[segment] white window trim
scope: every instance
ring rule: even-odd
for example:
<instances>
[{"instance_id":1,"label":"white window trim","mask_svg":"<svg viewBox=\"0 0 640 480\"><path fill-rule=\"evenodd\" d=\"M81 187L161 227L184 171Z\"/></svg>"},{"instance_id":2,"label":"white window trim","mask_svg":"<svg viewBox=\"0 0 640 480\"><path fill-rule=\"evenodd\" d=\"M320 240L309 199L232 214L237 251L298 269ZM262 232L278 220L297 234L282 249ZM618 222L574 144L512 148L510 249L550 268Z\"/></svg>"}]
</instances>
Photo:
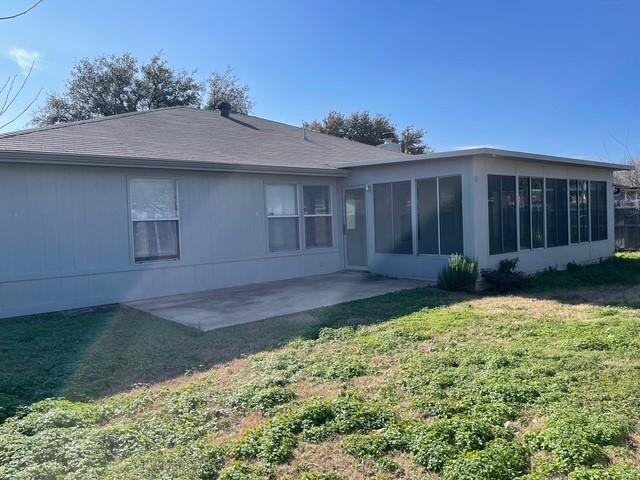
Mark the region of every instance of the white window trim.
<instances>
[{"instance_id":1,"label":"white window trim","mask_svg":"<svg viewBox=\"0 0 640 480\"><path fill-rule=\"evenodd\" d=\"M301 207L300 209L300 191L299 184L292 182L269 182L264 184L264 200L266 224L266 250L268 255L275 256L290 255L293 253L302 251L303 234L300 218ZM298 218L298 227L297 231L298 239L298 245L297 249L272 251L270 244L270 218ZM295 189L296 214L278 215L270 215L267 196L267 188L270 186L293 186Z\"/></svg>"},{"instance_id":2,"label":"white window trim","mask_svg":"<svg viewBox=\"0 0 640 480\"><path fill-rule=\"evenodd\" d=\"M130 262L134 265L139 265L158 264L179 262L182 257L182 236L180 215L179 187L177 178L173 177L151 176L136 176L134 177L127 177L127 184L129 231L130 251ZM132 212L132 194L131 183L136 180L151 181L155 180L168 181L173 181L175 189L176 211L177 215L176 217L157 219L133 219ZM174 258L153 259L145 260L136 260L134 232L134 223L141 222L154 222L156 221L177 221L177 227L178 240L177 251L177 256Z\"/></svg>"}]
</instances>

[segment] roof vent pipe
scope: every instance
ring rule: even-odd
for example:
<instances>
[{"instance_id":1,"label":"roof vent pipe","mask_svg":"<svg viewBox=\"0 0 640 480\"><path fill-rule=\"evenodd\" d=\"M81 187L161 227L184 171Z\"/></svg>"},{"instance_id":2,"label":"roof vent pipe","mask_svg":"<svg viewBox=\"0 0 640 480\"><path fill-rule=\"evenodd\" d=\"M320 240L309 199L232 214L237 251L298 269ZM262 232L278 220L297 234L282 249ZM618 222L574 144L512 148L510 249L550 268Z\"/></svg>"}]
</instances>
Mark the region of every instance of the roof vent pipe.
<instances>
[{"instance_id":1,"label":"roof vent pipe","mask_svg":"<svg viewBox=\"0 0 640 480\"><path fill-rule=\"evenodd\" d=\"M227 102L220 102L217 107L220 112L220 115L228 118L230 115L231 109L231 105Z\"/></svg>"}]
</instances>

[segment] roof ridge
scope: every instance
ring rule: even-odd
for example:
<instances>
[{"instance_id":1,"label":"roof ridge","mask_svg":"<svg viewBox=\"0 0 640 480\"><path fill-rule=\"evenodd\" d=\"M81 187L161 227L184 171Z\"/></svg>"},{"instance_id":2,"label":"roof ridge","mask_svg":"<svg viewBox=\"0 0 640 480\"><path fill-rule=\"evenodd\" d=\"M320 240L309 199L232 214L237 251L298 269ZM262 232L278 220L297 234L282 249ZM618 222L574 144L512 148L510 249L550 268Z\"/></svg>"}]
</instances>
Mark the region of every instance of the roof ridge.
<instances>
[{"instance_id":1,"label":"roof ridge","mask_svg":"<svg viewBox=\"0 0 640 480\"><path fill-rule=\"evenodd\" d=\"M260 117L253 115L236 113L233 115L241 115L245 117L252 118L256 118L260 120L266 121L293 128L300 129L298 130L306 129L307 131L316 135L323 136L329 138L336 139L371 148L379 150L379 146L366 143L344 137L339 136L314 130L305 126L300 127L293 125L280 121ZM403 152L399 152L400 156L407 155ZM213 110L202 109L202 111L211 111Z\"/></svg>"},{"instance_id":2,"label":"roof ridge","mask_svg":"<svg viewBox=\"0 0 640 480\"><path fill-rule=\"evenodd\" d=\"M192 107L181 105L176 106L130 112L98 117L89 119L66 122L40 127L19 130L0 134L0 139L9 138L28 134L36 132L52 130L74 126L95 123L138 115L153 113L161 111L180 109L186 109L201 110Z\"/></svg>"}]
</instances>

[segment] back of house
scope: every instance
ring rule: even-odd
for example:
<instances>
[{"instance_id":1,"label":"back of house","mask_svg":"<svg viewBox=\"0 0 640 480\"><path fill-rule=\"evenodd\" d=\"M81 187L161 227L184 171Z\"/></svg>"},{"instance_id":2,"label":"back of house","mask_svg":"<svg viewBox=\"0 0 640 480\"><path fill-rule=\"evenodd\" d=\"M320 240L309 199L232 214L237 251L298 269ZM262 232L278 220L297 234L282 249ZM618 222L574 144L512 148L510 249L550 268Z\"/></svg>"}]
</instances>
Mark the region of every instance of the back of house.
<instances>
[{"instance_id":1,"label":"back of house","mask_svg":"<svg viewBox=\"0 0 640 480\"><path fill-rule=\"evenodd\" d=\"M374 147L255 117L180 107L121 115L0 135L0 294L0 318L151 298L354 269L393 276L434 279L453 252L477 258L480 268L495 267L501 259L519 257L521 268L527 271L596 261L613 254L615 247L612 183L613 171L626 166L591 161L485 148L409 156L398 152L397 145Z\"/></svg>"}]
</instances>

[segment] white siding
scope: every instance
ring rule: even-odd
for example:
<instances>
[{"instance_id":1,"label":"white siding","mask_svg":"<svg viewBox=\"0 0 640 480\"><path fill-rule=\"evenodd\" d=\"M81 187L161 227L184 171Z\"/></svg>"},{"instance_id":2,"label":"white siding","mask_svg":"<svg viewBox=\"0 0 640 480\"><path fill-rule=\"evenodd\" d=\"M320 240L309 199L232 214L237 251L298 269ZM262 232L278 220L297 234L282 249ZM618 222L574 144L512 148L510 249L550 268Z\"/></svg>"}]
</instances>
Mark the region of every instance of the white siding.
<instances>
[{"instance_id":1,"label":"white siding","mask_svg":"<svg viewBox=\"0 0 640 480\"><path fill-rule=\"evenodd\" d=\"M11 164L0 164L0 318L12 316L117 302L337 271L342 268L342 257L339 252L340 228L339 202L334 207L334 244L333 248L273 254L268 253L264 198L264 182L287 182L327 184L336 192L336 181L332 178L147 170L117 168ZM174 177L178 185L181 243L181 260L135 264L132 257L128 196L128 180L133 177Z\"/></svg>"}]
</instances>

